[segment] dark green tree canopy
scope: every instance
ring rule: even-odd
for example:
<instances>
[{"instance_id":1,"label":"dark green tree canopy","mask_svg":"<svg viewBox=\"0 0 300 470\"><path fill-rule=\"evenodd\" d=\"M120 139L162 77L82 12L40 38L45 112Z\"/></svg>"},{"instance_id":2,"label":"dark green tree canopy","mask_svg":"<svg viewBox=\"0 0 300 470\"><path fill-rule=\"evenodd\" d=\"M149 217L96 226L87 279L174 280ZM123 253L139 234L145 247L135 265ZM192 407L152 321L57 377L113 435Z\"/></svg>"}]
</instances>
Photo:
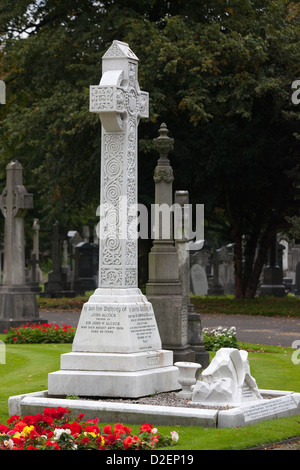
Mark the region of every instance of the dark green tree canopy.
<instances>
[{"instance_id":1,"label":"dark green tree canopy","mask_svg":"<svg viewBox=\"0 0 300 470\"><path fill-rule=\"evenodd\" d=\"M98 117L88 112L89 86L98 83L101 77L101 57L114 39L127 41L139 58L139 80L141 88L150 93L150 119L140 124L139 185L139 201L148 204L153 201L154 189L152 175L158 157L152 149L152 140L164 120L176 141L171 160L175 175L175 189L188 189L192 203L205 203L207 236L236 244L236 278L240 295L251 295L255 291L272 232L285 229L286 216L295 216L296 210L293 170L299 162L299 109L291 101L291 83L300 77L300 5L287 0L236 0L192 1L130 0L123 1L69 0L2 0L0 7L0 29L1 51L0 74L7 87L7 104L1 107L1 149L0 176L4 186L5 167L10 159L17 159L23 164L26 186L35 196L36 214L47 228L57 219L67 228L94 220L99 198L100 122ZM248 262L241 263L245 253Z\"/></svg>"}]
</instances>

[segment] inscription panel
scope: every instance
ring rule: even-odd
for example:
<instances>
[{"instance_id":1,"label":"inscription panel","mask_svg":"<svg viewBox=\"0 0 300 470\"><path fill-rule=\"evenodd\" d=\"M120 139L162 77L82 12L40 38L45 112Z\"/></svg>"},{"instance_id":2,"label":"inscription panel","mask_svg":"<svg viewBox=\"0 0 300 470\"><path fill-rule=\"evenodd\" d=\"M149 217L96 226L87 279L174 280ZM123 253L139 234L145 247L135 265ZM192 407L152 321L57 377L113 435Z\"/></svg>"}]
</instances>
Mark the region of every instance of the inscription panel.
<instances>
[{"instance_id":1,"label":"inscription panel","mask_svg":"<svg viewBox=\"0 0 300 470\"><path fill-rule=\"evenodd\" d=\"M264 400L254 405L251 405L244 410L243 411L245 422L256 420L259 420L266 417L275 416L281 413L285 413L287 411L295 409L296 406L294 401L291 396L284 396L286 397L275 398L277 399Z\"/></svg>"},{"instance_id":2,"label":"inscription panel","mask_svg":"<svg viewBox=\"0 0 300 470\"><path fill-rule=\"evenodd\" d=\"M105 352L111 351L115 348L118 350L135 345L135 350L140 351L152 350L155 343L157 343L157 324L151 304L136 305L112 304L108 304L102 305L88 303L84 305L81 317L78 326L76 334L78 338L83 338L87 346L94 351ZM80 348L72 350L80 350ZM87 349L85 347L81 350Z\"/></svg>"}]
</instances>

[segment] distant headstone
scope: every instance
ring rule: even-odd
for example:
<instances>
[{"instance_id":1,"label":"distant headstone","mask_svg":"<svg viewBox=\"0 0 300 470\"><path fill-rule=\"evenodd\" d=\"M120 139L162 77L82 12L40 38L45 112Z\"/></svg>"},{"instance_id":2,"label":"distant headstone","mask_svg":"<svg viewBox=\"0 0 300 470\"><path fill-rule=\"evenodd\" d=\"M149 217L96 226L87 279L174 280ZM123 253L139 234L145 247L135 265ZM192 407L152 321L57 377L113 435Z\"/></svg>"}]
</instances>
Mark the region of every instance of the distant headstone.
<instances>
[{"instance_id":1,"label":"distant headstone","mask_svg":"<svg viewBox=\"0 0 300 470\"><path fill-rule=\"evenodd\" d=\"M296 266L296 270L295 285L294 293L296 296L300 296L300 262L298 262Z\"/></svg>"},{"instance_id":2,"label":"distant headstone","mask_svg":"<svg viewBox=\"0 0 300 470\"><path fill-rule=\"evenodd\" d=\"M98 287L83 307L72 347L72 353L61 355L61 370L50 374L48 378L48 394L55 395L137 397L180 388L177 381L178 369L173 366L173 356L171 351L161 350L161 341L152 306L137 286L137 225L132 222L133 212L137 210L137 131L140 118L148 117L148 93L140 91L138 83L138 59L126 43L115 40L103 57L101 85L92 86L90 90L90 110L99 114L102 125L101 148L101 194L100 207L106 211L99 224L99 274ZM125 234L116 230L116 219L126 226ZM123 211L119 203L125 199L127 207Z\"/></svg>"},{"instance_id":3,"label":"distant headstone","mask_svg":"<svg viewBox=\"0 0 300 470\"><path fill-rule=\"evenodd\" d=\"M4 81L0 80L0 104L6 104L6 86Z\"/></svg>"},{"instance_id":4,"label":"distant headstone","mask_svg":"<svg viewBox=\"0 0 300 470\"><path fill-rule=\"evenodd\" d=\"M43 281L42 271L39 266L39 230L40 228L38 219L34 219L34 222L32 227L33 231L33 248L29 262L30 266L30 274L29 279L27 282L33 292L38 293L42 291L42 287L39 286Z\"/></svg>"},{"instance_id":5,"label":"distant headstone","mask_svg":"<svg viewBox=\"0 0 300 470\"><path fill-rule=\"evenodd\" d=\"M2 193L0 200L0 205L2 213L5 218L4 261L3 284L0 289L0 331L7 330L11 327L17 327L26 322L33 323L39 323L45 321L39 318L36 296L26 284L25 271L25 249L24 220L27 210L33 208L33 195L29 194L23 185L22 176L23 168L19 162L15 161L9 163L6 168L7 174L6 186Z\"/></svg>"},{"instance_id":6,"label":"distant headstone","mask_svg":"<svg viewBox=\"0 0 300 470\"><path fill-rule=\"evenodd\" d=\"M62 253L61 248L61 244L62 238L60 234L59 224L60 223L56 222L53 227L51 244L51 248L52 270L48 276L48 281L44 285L44 291L39 295L42 297L56 298L69 297L75 297L75 292L71 288L71 284L67 280L67 274L63 271L61 263Z\"/></svg>"},{"instance_id":7,"label":"distant headstone","mask_svg":"<svg viewBox=\"0 0 300 470\"><path fill-rule=\"evenodd\" d=\"M268 261L266 266L263 271L263 279L262 284L259 288L259 296L269 296L282 297L286 295L286 289L283 283L283 272L282 267L279 266L278 253L278 247L277 234L275 233L272 239L270 247L268 251Z\"/></svg>"},{"instance_id":8,"label":"distant headstone","mask_svg":"<svg viewBox=\"0 0 300 470\"><path fill-rule=\"evenodd\" d=\"M94 291L97 287L98 283L99 255L99 246L86 242L80 242L75 248L75 271L73 288L78 294L84 295L86 291Z\"/></svg>"},{"instance_id":9,"label":"distant headstone","mask_svg":"<svg viewBox=\"0 0 300 470\"><path fill-rule=\"evenodd\" d=\"M220 283L219 276L219 251L221 250L215 250L214 254L213 255L213 276L211 284L208 290L208 295L213 296L222 296L224 295L224 291L223 287Z\"/></svg>"},{"instance_id":10,"label":"distant headstone","mask_svg":"<svg viewBox=\"0 0 300 470\"><path fill-rule=\"evenodd\" d=\"M207 295L208 291L208 283L206 274L204 268L202 267L198 264L194 264L191 268L191 278L192 292L196 295Z\"/></svg>"}]
</instances>

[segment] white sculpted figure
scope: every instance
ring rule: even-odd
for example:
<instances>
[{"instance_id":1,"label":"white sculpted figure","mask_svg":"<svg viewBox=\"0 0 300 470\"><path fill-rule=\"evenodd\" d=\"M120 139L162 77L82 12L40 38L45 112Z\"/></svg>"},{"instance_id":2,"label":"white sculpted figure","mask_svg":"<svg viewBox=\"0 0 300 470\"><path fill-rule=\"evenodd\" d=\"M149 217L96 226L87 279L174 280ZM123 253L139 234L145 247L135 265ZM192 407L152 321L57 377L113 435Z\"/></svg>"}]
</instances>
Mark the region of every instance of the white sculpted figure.
<instances>
[{"instance_id":1,"label":"white sculpted figure","mask_svg":"<svg viewBox=\"0 0 300 470\"><path fill-rule=\"evenodd\" d=\"M193 388L192 402L207 403L223 406L228 404L237 405L246 402L262 399L255 380L251 375L247 351L230 348L221 348L216 354L210 365L204 370L201 376Z\"/></svg>"}]
</instances>

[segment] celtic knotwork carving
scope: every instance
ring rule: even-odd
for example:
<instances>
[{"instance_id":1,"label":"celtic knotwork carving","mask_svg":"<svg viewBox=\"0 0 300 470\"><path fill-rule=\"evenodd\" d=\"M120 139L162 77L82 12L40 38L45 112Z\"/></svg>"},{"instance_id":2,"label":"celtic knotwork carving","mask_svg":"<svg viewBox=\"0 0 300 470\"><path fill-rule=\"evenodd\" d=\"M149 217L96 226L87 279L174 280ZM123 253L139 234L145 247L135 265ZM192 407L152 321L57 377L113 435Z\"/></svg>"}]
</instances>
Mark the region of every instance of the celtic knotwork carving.
<instances>
[{"instance_id":1,"label":"celtic knotwork carving","mask_svg":"<svg viewBox=\"0 0 300 470\"><path fill-rule=\"evenodd\" d=\"M135 265L136 261L136 244L133 242L128 242L126 243L125 260L125 264L129 266L131 265Z\"/></svg>"},{"instance_id":2,"label":"celtic knotwork carving","mask_svg":"<svg viewBox=\"0 0 300 470\"><path fill-rule=\"evenodd\" d=\"M125 270L125 285L127 286L132 285L136 285L137 281L137 269L135 268L129 268Z\"/></svg>"},{"instance_id":3,"label":"celtic knotwork carving","mask_svg":"<svg viewBox=\"0 0 300 470\"><path fill-rule=\"evenodd\" d=\"M122 284L122 268L110 268L102 267L100 271L100 274L101 282L103 286L121 286Z\"/></svg>"}]
</instances>

